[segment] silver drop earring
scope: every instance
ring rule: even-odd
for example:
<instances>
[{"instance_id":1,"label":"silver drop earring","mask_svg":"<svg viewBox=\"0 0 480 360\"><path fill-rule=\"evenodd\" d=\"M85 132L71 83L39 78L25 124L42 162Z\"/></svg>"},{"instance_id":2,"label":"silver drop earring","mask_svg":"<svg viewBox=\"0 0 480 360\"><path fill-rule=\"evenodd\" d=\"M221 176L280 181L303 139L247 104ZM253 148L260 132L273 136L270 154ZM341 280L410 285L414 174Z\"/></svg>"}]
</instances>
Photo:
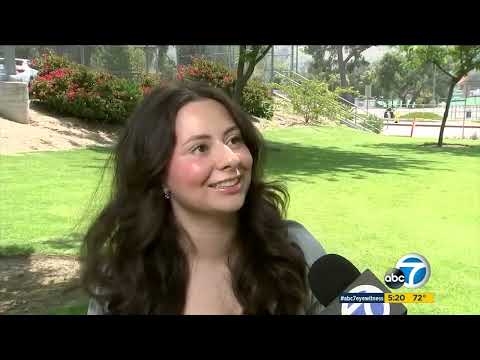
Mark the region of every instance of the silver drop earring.
<instances>
[{"instance_id":1,"label":"silver drop earring","mask_svg":"<svg viewBox=\"0 0 480 360\"><path fill-rule=\"evenodd\" d=\"M164 195L165 199L170 199L171 195L170 191L166 189L164 189Z\"/></svg>"}]
</instances>

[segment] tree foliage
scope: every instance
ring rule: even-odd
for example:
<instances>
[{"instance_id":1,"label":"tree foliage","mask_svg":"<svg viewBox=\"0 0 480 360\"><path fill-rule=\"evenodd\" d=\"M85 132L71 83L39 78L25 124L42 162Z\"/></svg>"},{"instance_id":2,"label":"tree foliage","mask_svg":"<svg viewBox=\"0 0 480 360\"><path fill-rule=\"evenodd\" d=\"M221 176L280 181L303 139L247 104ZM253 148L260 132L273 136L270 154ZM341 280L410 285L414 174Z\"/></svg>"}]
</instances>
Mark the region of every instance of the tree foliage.
<instances>
[{"instance_id":1,"label":"tree foliage","mask_svg":"<svg viewBox=\"0 0 480 360\"><path fill-rule=\"evenodd\" d=\"M246 45L239 45L239 55L237 67L236 78L234 82L234 86L233 97L236 101L240 102L241 96L244 88L248 81L251 77L257 64L264 58L269 51L273 45L254 45L250 46Z\"/></svg>"},{"instance_id":2,"label":"tree foliage","mask_svg":"<svg viewBox=\"0 0 480 360\"><path fill-rule=\"evenodd\" d=\"M349 107L342 103L339 98L340 94L348 93L353 94L357 93L352 89L347 89L338 87L333 91L329 90L327 83L317 79L302 82L299 86L291 83L286 83L278 86L289 98L294 112L304 117L306 123L321 121L324 119L335 120L338 114L344 111L348 111Z\"/></svg>"},{"instance_id":3,"label":"tree foliage","mask_svg":"<svg viewBox=\"0 0 480 360\"><path fill-rule=\"evenodd\" d=\"M360 90L363 85L364 87L362 73L366 70L368 63L363 57L362 53L372 45L310 45L306 47L305 52L313 56L313 62L308 71L329 84L330 89L334 89L338 86L346 88L350 86Z\"/></svg>"},{"instance_id":4,"label":"tree foliage","mask_svg":"<svg viewBox=\"0 0 480 360\"><path fill-rule=\"evenodd\" d=\"M377 97L394 98L400 98L403 104L406 104L408 99L410 102L429 103L435 100L435 104L438 98L446 98L448 91L448 84L449 80L446 75L438 71L434 74L434 68L433 64L426 62L421 63L414 67L406 55L406 54L398 49L387 53L372 67L372 74L373 92ZM433 77L435 76L436 80L436 99L433 98Z\"/></svg>"},{"instance_id":5,"label":"tree foliage","mask_svg":"<svg viewBox=\"0 0 480 360\"><path fill-rule=\"evenodd\" d=\"M442 121L437 145L442 147L444 130L448 116L450 104L454 88L459 81L471 71L480 69L480 45L449 45L445 46L433 45L423 46L402 46L401 48L404 52L408 60L408 66L419 71L427 63L434 63L438 69L450 79L449 90L448 92L446 106Z\"/></svg>"}]
</instances>

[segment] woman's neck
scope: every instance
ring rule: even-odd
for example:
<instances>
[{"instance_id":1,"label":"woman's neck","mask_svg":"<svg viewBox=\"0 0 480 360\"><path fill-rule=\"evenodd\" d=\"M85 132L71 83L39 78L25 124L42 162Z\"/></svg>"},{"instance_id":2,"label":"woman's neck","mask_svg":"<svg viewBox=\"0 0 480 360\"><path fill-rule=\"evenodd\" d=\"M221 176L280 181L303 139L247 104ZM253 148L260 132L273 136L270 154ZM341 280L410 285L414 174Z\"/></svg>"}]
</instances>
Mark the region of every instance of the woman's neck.
<instances>
[{"instance_id":1,"label":"woman's neck","mask_svg":"<svg viewBox=\"0 0 480 360\"><path fill-rule=\"evenodd\" d=\"M181 229L180 236L180 240L186 251L189 258L193 258L197 261L220 262L225 262L232 251L237 230L237 223L238 219L236 214L214 215L201 215L183 212L175 214L176 220Z\"/></svg>"}]
</instances>

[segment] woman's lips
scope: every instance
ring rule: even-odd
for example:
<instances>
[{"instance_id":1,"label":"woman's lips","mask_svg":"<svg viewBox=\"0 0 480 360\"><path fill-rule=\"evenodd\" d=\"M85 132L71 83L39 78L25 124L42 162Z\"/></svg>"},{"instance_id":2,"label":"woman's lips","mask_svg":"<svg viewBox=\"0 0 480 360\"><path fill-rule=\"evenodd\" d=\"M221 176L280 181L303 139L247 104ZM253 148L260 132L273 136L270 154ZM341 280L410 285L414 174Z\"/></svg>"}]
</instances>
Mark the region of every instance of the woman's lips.
<instances>
[{"instance_id":1,"label":"woman's lips","mask_svg":"<svg viewBox=\"0 0 480 360\"><path fill-rule=\"evenodd\" d=\"M214 190L223 193L228 194L232 194L237 193L241 190L242 180L242 176L238 177L234 184L227 186L217 185L219 186L212 185L208 187L210 187Z\"/></svg>"}]
</instances>

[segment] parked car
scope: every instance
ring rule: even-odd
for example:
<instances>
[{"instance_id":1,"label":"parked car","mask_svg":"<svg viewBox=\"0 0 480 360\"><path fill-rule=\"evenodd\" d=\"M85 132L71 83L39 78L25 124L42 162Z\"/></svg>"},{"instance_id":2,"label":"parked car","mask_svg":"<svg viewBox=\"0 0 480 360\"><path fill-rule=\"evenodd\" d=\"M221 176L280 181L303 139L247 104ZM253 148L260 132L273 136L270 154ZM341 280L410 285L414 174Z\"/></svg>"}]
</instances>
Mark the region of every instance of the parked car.
<instances>
[{"instance_id":1,"label":"parked car","mask_svg":"<svg viewBox=\"0 0 480 360\"><path fill-rule=\"evenodd\" d=\"M38 71L31 67L31 60L26 59L15 58L16 70L16 74L10 76L10 79L23 82L29 83L38 75ZM7 78L5 69L4 58L0 58L0 79L6 79Z\"/></svg>"}]
</instances>

